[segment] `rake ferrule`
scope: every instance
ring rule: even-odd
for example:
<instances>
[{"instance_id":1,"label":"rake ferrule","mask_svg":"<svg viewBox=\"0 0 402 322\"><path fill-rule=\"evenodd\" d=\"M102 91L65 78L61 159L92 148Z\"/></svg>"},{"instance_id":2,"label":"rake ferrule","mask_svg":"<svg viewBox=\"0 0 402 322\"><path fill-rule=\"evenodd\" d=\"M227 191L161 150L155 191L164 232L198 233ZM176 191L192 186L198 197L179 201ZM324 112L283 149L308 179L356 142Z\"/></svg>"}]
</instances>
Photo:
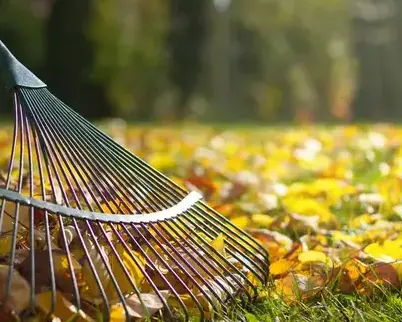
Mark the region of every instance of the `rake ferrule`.
<instances>
[{"instance_id":1,"label":"rake ferrule","mask_svg":"<svg viewBox=\"0 0 402 322\"><path fill-rule=\"evenodd\" d=\"M7 86L12 87L18 86L22 87L31 88L42 88L48 86L43 82L22 64L18 61L1 40L0 41L0 72Z\"/></svg>"}]
</instances>

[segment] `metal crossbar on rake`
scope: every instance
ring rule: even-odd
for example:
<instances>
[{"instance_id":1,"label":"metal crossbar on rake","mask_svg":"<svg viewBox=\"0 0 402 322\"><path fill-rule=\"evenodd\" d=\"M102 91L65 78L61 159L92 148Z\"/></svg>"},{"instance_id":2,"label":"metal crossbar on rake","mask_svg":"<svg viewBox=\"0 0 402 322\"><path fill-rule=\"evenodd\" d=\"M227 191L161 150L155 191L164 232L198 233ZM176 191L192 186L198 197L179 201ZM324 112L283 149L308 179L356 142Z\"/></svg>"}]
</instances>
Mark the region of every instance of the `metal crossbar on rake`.
<instances>
[{"instance_id":1,"label":"metal crossbar on rake","mask_svg":"<svg viewBox=\"0 0 402 322\"><path fill-rule=\"evenodd\" d=\"M119 145L58 99L47 89L46 85L21 64L0 41L0 70L12 92L15 115L13 138L9 162L4 171L0 188L0 245L9 245L0 247L1 314L27 316L38 313L47 318L58 317L63 321L75 316L79 321L108 320L118 315L123 320L155 316L165 320L188 319L196 314L202 321L224 313L229 303L236 303L238 298L249 301L256 297L258 285L267 283L269 262L266 250L251 237L201 201L201 194L187 191Z\"/></svg>"}]
</instances>

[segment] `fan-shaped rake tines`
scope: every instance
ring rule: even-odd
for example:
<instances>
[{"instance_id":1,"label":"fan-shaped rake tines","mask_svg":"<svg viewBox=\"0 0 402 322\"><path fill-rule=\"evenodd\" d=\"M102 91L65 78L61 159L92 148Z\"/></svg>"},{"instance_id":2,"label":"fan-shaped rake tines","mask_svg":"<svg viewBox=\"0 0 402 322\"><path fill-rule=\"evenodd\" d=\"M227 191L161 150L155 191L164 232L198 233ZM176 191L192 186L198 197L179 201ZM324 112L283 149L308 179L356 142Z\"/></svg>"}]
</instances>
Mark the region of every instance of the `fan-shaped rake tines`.
<instances>
[{"instance_id":1,"label":"fan-shaped rake tines","mask_svg":"<svg viewBox=\"0 0 402 322\"><path fill-rule=\"evenodd\" d=\"M222 312L238 299L251 300L256 296L258 285L266 283L268 272L267 252L252 238L202 202L199 193L189 193L119 145L51 94L45 85L16 60L0 41L0 64L12 89L15 109L15 123L9 163L0 175L0 311L3 316L40 314L45 318L56 316L64 322L75 316L77 321L110 320L112 316L115 321L157 316L165 320L176 320L181 316L185 321L196 314L202 321Z\"/></svg>"}]
</instances>

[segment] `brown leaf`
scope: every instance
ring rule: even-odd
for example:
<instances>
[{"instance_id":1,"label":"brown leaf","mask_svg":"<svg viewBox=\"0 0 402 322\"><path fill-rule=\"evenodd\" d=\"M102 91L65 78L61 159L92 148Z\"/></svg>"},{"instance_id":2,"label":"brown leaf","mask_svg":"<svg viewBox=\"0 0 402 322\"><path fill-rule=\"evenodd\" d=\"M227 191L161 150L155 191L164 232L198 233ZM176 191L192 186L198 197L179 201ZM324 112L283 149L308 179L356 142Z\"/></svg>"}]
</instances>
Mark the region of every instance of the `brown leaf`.
<instances>
[{"instance_id":1,"label":"brown leaf","mask_svg":"<svg viewBox=\"0 0 402 322\"><path fill-rule=\"evenodd\" d=\"M72 280L70 275L70 271L67 257L63 251L58 249L52 250L52 256L57 286L63 291L67 293L73 293L74 289ZM39 250L35 252L35 282L36 290L40 291L42 286L45 288L51 285L50 259L48 250ZM31 258L29 255L17 268L20 273L29 281L31 277ZM80 281L81 269L81 265L72 256L72 263L75 274Z\"/></svg>"},{"instance_id":2,"label":"brown leaf","mask_svg":"<svg viewBox=\"0 0 402 322\"><path fill-rule=\"evenodd\" d=\"M29 255L30 251L27 249L17 249L15 252L14 264L17 266L18 266L23 262L26 260ZM0 264L9 265L11 264L10 259L11 254L10 251L7 255L3 256L0 257Z\"/></svg>"},{"instance_id":3,"label":"brown leaf","mask_svg":"<svg viewBox=\"0 0 402 322\"><path fill-rule=\"evenodd\" d=\"M29 306L30 298L30 286L26 280L15 270L12 272L11 290L6 299L5 296L7 295L5 288L8 281L8 276L10 267L5 265L0 265L0 301L5 300L5 304L3 310L6 313L14 312L19 313Z\"/></svg>"},{"instance_id":4,"label":"brown leaf","mask_svg":"<svg viewBox=\"0 0 402 322\"><path fill-rule=\"evenodd\" d=\"M188 186L193 187L199 190L203 194L204 198L208 199L216 190L216 185L210 178L193 176L194 177L187 178L185 182Z\"/></svg>"},{"instance_id":5,"label":"brown leaf","mask_svg":"<svg viewBox=\"0 0 402 322\"><path fill-rule=\"evenodd\" d=\"M163 303L157 294L151 293L140 293L141 301L136 294L130 296L125 299L130 317L141 318L150 317L154 315L164 307ZM126 321L125 312L121 303L116 304L112 305L111 320L115 322ZM168 291L162 291L160 293L164 299L168 299L170 292Z\"/></svg>"},{"instance_id":6,"label":"brown leaf","mask_svg":"<svg viewBox=\"0 0 402 322\"><path fill-rule=\"evenodd\" d=\"M223 203L229 203L239 199L239 198L247 192L248 188L246 185L240 182L233 182L229 190L225 196L222 200Z\"/></svg>"},{"instance_id":7,"label":"brown leaf","mask_svg":"<svg viewBox=\"0 0 402 322\"><path fill-rule=\"evenodd\" d=\"M319 291L321 291L325 281L322 276L308 276L300 274L295 274L291 273L281 279L275 281L276 292L286 300L288 301L292 301L300 299L304 299L309 296L315 295Z\"/></svg>"},{"instance_id":8,"label":"brown leaf","mask_svg":"<svg viewBox=\"0 0 402 322\"><path fill-rule=\"evenodd\" d=\"M365 275L366 279L374 284L378 284L381 283L382 285L389 286L399 289L401 285L397 270L389 263L385 263L379 262L381 263L376 263L371 266L370 267Z\"/></svg>"}]
</instances>

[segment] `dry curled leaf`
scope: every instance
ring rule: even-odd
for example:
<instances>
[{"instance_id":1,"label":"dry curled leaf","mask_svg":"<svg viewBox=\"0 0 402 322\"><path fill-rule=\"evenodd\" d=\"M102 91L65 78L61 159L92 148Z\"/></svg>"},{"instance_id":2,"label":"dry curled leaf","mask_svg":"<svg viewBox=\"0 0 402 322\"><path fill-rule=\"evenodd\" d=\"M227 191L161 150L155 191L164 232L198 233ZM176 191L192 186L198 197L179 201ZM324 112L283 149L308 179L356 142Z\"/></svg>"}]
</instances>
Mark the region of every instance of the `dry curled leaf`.
<instances>
[{"instance_id":1,"label":"dry curled leaf","mask_svg":"<svg viewBox=\"0 0 402 322\"><path fill-rule=\"evenodd\" d=\"M131 318L142 318L151 317L154 315L164 307L163 301L161 299L158 294L145 293L141 293L139 298L136 294L130 296L125 299L128 311ZM111 310L111 322L123 322L127 321L126 314L123 306L120 302L112 305ZM165 301L169 296L169 291L161 291L160 294Z\"/></svg>"},{"instance_id":2,"label":"dry curled leaf","mask_svg":"<svg viewBox=\"0 0 402 322\"><path fill-rule=\"evenodd\" d=\"M11 286L9 294L6 292L5 288L8 282L8 276L10 267L5 265L0 265L0 301L5 301L3 311L6 315L12 312L18 313L22 312L26 308L27 308L30 302L30 294L31 288L28 282L14 269L11 275Z\"/></svg>"},{"instance_id":3,"label":"dry curled leaf","mask_svg":"<svg viewBox=\"0 0 402 322\"><path fill-rule=\"evenodd\" d=\"M62 250L56 249L51 251L51 254L56 281L56 285L63 291L67 293L73 293L74 288L72 279L71 278L70 264L66 255ZM34 252L35 274L35 283L37 291L50 286L51 284L51 268L50 263L49 250L39 250ZM18 267L19 272L28 280L30 280L32 271L31 268L31 257L29 255ZM74 257L71 257L71 266L79 284L82 278L82 267Z\"/></svg>"}]
</instances>

